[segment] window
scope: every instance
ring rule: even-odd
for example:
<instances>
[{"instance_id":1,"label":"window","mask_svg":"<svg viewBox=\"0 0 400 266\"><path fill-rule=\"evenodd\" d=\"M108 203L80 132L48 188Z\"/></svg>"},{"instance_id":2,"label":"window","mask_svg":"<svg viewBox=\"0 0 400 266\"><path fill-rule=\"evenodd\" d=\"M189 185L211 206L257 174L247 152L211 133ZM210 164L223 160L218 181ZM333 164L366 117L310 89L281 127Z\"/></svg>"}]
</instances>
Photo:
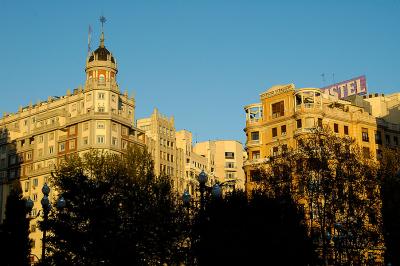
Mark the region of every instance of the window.
<instances>
[{"instance_id":1,"label":"window","mask_svg":"<svg viewBox=\"0 0 400 266\"><path fill-rule=\"evenodd\" d=\"M38 196L35 192L35 194L33 194L33 201L36 202L37 202L38 198Z\"/></svg>"},{"instance_id":2,"label":"window","mask_svg":"<svg viewBox=\"0 0 400 266\"><path fill-rule=\"evenodd\" d=\"M122 135L128 135L128 128L123 126L122 129Z\"/></svg>"},{"instance_id":3,"label":"window","mask_svg":"<svg viewBox=\"0 0 400 266\"><path fill-rule=\"evenodd\" d=\"M27 151L26 156L27 160L31 160L32 158L32 151L28 152Z\"/></svg>"},{"instance_id":4,"label":"window","mask_svg":"<svg viewBox=\"0 0 400 266\"><path fill-rule=\"evenodd\" d=\"M254 182L255 181L260 181L261 179L260 171L256 170L250 170L250 180Z\"/></svg>"},{"instance_id":5,"label":"window","mask_svg":"<svg viewBox=\"0 0 400 266\"><path fill-rule=\"evenodd\" d=\"M398 137L396 136L393 137L394 143L396 145L398 145L399 144L398 139Z\"/></svg>"},{"instance_id":6,"label":"window","mask_svg":"<svg viewBox=\"0 0 400 266\"><path fill-rule=\"evenodd\" d=\"M70 140L69 143L69 148L70 150L74 150L75 148L75 140Z\"/></svg>"},{"instance_id":7,"label":"window","mask_svg":"<svg viewBox=\"0 0 400 266\"><path fill-rule=\"evenodd\" d=\"M88 145L88 137L84 137L83 140L83 145Z\"/></svg>"},{"instance_id":8,"label":"window","mask_svg":"<svg viewBox=\"0 0 400 266\"><path fill-rule=\"evenodd\" d=\"M344 133L345 135L349 135L349 130L348 126L345 125L344 128Z\"/></svg>"},{"instance_id":9,"label":"window","mask_svg":"<svg viewBox=\"0 0 400 266\"><path fill-rule=\"evenodd\" d=\"M128 148L128 144L127 141L123 140L122 141L122 149L126 150Z\"/></svg>"},{"instance_id":10,"label":"window","mask_svg":"<svg viewBox=\"0 0 400 266\"><path fill-rule=\"evenodd\" d=\"M96 137L97 143L98 144L104 144L105 142L105 136L103 135L99 135Z\"/></svg>"},{"instance_id":11,"label":"window","mask_svg":"<svg viewBox=\"0 0 400 266\"><path fill-rule=\"evenodd\" d=\"M253 160L258 159L260 159L260 151L253 151L252 154L252 158Z\"/></svg>"},{"instance_id":12,"label":"window","mask_svg":"<svg viewBox=\"0 0 400 266\"><path fill-rule=\"evenodd\" d=\"M362 141L367 142L369 142L368 129L366 128L362 128Z\"/></svg>"},{"instance_id":13,"label":"window","mask_svg":"<svg viewBox=\"0 0 400 266\"><path fill-rule=\"evenodd\" d=\"M276 128L272 128L272 135L273 139L275 137L277 137L277 128L275 127Z\"/></svg>"},{"instance_id":14,"label":"window","mask_svg":"<svg viewBox=\"0 0 400 266\"><path fill-rule=\"evenodd\" d=\"M225 178L230 179L234 179L235 177L235 172L231 172L227 171L226 173L225 171Z\"/></svg>"},{"instance_id":15,"label":"window","mask_svg":"<svg viewBox=\"0 0 400 266\"><path fill-rule=\"evenodd\" d=\"M117 124L116 123L112 123L112 131L116 132L117 130Z\"/></svg>"},{"instance_id":16,"label":"window","mask_svg":"<svg viewBox=\"0 0 400 266\"><path fill-rule=\"evenodd\" d=\"M276 118L282 116L284 116L284 101L282 101L272 104L271 108L272 110L272 118Z\"/></svg>"},{"instance_id":17,"label":"window","mask_svg":"<svg viewBox=\"0 0 400 266\"><path fill-rule=\"evenodd\" d=\"M69 128L69 132L71 135L75 135L76 133L76 126L74 126L76 125L72 126Z\"/></svg>"},{"instance_id":18,"label":"window","mask_svg":"<svg viewBox=\"0 0 400 266\"><path fill-rule=\"evenodd\" d=\"M364 158L365 158L369 159L370 157L370 151L368 147L364 147L363 146L362 151Z\"/></svg>"},{"instance_id":19,"label":"window","mask_svg":"<svg viewBox=\"0 0 400 266\"><path fill-rule=\"evenodd\" d=\"M273 156L277 156L279 152L279 151L278 147L273 147L272 150L272 154Z\"/></svg>"},{"instance_id":20,"label":"window","mask_svg":"<svg viewBox=\"0 0 400 266\"><path fill-rule=\"evenodd\" d=\"M281 128L281 135L284 136L286 135L286 125L282 125Z\"/></svg>"},{"instance_id":21,"label":"window","mask_svg":"<svg viewBox=\"0 0 400 266\"><path fill-rule=\"evenodd\" d=\"M25 181L25 192L28 192L29 191L29 187L30 187L29 181Z\"/></svg>"},{"instance_id":22,"label":"window","mask_svg":"<svg viewBox=\"0 0 400 266\"><path fill-rule=\"evenodd\" d=\"M380 131L376 131L375 136L375 140L376 144L382 144L382 136Z\"/></svg>"},{"instance_id":23,"label":"window","mask_svg":"<svg viewBox=\"0 0 400 266\"><path fill-rule=\"evenodd\" d=\"M59 152L61 152L65 151L65 142L63 142L59 144Z\"/></svg>"},{"instance_id":24,"label":"window","mask_svg":"<svg viewBox=\"0 0 400 266\"><path fill-rule=\"evenodd\" d=\"M233 162L226 162L225 164L225 168L235 168L235 163Z\"/></svg>"},{"instance_id":25,"label":"window","mask_svg":"<svg viewBox=\"0 0 400 266\"><path fill-rule=\"evenodd\" d=\"M89 126L89 122L87 122L83 124L83 129L84 131L88 130Z\"/></svg>"},{"instance_id":26,"label":"window","mask_svg":"<svg viewBox=\"0 0 400 266\"><path fill-rule=\"evenodd\" d=\"M118 139L116 137L112 137L112 144L113 146L117 146L118 144Z\"/></svg>"},{"instance_id":27,"label":"window","mask_svg":"<svg viewBox=\"0 0 400 266\"><path fill-rule=\"evenodd\" d=\"M43 143L43 139L44 141L43 135L40 135L38 138L38 143Z\"/></svg>"},{"instance_id":28,"label":"window","mask_svg":"<svg viewBox=\"0 0 400 266\"><path fill-rule=\"evenodd\" d=\"M99 92L98 95L98 99L105 99L105 93L103 92Z\"/></svg>"},{"instance_id":29,"label":"window","mask_svg":"<svg viewBox=\"0 0 400 266\"><path fill-rule=\"evenodd\" d=\"M105 127L105 123L103 122L97 122L97 128L100 129L104 129Z\"/></svg>"},{"instance_id":30,"label":"window","mask_svg":"<svg viewBox=\"0 0 400 266\"><path fill-rule=\"evenodd\" d=\"M234 159L234 152L225 152L225 159Z\"/></svg>"},{"instance_id":31,"label":"window","mask_svg":"<svg viewBox=\"0 0 400 266\"><path fill-rule=\"evenodd\" d=\"M283 154L287 153L288 149L288 148L287 144L283 144L282 147L282 153L285 153Z\"/></svg>"},{"instance_id":32,"label":"window","mask_svg":"<svg viewBox=\"0 0 400 266\"><path fill-rule=\"evenodd\" d=\"M259 132L257 131L253 132L251 132L251 140L256 141L260 140L259 139Z\"/></svg>"},{"instance_id":33,"label":"window","mask_svg":"<svg viewBox=\"0 0 400 266\"><path fill-rule=\"evenodd\" d=\"M385 139L386 145L390 144L390 135L385 135Z\"/></svg>"},{"instance_id":34,"label":"window","mask_svg":"<svg viewBox=\"0 0 400 266\"><path fill-rule=\"evenodd\" d=\"M53 154L54 152L54 146L49 146L49 154Z\"/></svg>"},{"instance_id":35,"label":"window","mask_svg":"<svg viewBox=\"0 0 400 266\"><path fill-rule=\"evenodd\" d=\"M297 125L297 128L302 128L302 120L301 119L297 119L296 121Z\"/></svg>"},{"instance_id":36,"label":"window","mask_svg":"<svg viewBox=\"0 0 400 266\"><path fill-rule=\"evenodd\" d=\"M339 133L339 127L337 123L334 123L334 131L335 133Z\"/></svg>"},{"instance_id":37,"label":"window","mask_svg":"<svg viewBox=\"0 0 400 266\"><path fill-rule=\"evenodd\" d=\"M34 178L33 180L32 187L34 188L38 186L38 178Z\"/></svg>"},{"instance_id":38,"label":"window","mask_svg":"<svg viewBox=\"0 0 400 266\"><path fill-rule=\"evenodd\" d=\"M112 102L115 102L116 98L117 97L113 94L111 97Z\"/></svg>"},{"instance_id":39,"label":"window","mask_svg":"<svg viewBox=\"0 0 400 266\"><path fill-rule=\"evenodd\" d=\"M98 112L100 113L104 113L105 112L105 108L103 107L98 107Z\"/></svg>"},{"instance_id":40,"label":"window","mask_svg":"<svg viewBox=\"0 0 400 266\"><path fill-rule=\"evenodd\" d=\"M318 119L317 123L318 127L322 128L323 127L322 122L322 118L318 118Z\"/></svg>"}]
</instances>

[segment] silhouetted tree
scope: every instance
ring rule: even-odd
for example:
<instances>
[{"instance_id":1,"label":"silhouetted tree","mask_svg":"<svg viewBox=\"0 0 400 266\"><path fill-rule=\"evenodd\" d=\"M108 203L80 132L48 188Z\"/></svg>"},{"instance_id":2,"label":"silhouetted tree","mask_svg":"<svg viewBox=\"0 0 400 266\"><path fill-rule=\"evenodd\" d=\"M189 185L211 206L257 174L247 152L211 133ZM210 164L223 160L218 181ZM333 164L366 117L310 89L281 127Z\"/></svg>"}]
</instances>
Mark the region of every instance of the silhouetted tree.
<instances>
[{"instance_id":1,"label":"silhouetted tree","mask_svg":"<svg viewBox=\"0 0 400 266\"><path fill-rule=\"evenodd\" d=\"M214 198L207 203L204 217L197 215L192 239L193 249L200 265L307 265L312 262L313 254L312 243L302 222L304 217L290 198L279 197L274 199L259 191L254 191L249 199L244 192L234 192L221 199Z\"/></svg>"},{"instance_id":2,"label":"silhouetted tree","mask_svg":"<svg viewBox=\"0 0 400 266\"><path fill-rule=\"evenodd\" d=\"M385 261L394 265L400 265L400 258L399 254L400 250L400 148L383 149L379 173L382 179L382 187L383 209L382 207L384 230L385 234L386 252Z\"/></svg>"},{"instance_id":3,"label":"silhouetted tree","mask_svg":"<svg viewBox=\"0 0 400 266\"><path fill-rule=\"evenodd\" d=\"M260 168L263 178L262 185L270 194L275 196L290 195L294 201L298 203L300 208L305 210L310 234L318 246L323 264L334 263L338 264L350 262L357 264L363 263L366 254L370 251L378 249L383 250L380 184L377 174L377 165L366 152L360 149L352 139L338 137L328 129L316 129L297 139L297 148L289 150L283 150L281 154L271 157L267 163Z\"/></svg>"},{"instance_id":4,"label":"silhouetted tree","mask_svg":"<svg viewBox=\"0 0 400 266\"><path fill-rule=\"evenodd\" d=\"M185 222L183 213L172 190L171 183L168 177L155 177L153 170L153 163L146 149L136 148L128 151L125 156L106 154L94 151L85 154L81 157L73 156L67 159L56 171L51 181L53 187L66 201L66 207L62 210L55 210L50 214L48 226L51 233L49 237L47 249L49 260L57 265L134 265L157 265L177 263L182 260L181 255L180 244Z\"/></svg>"},{"instance_id":5,"label":"silhouetted tree","mask_svg":"<svg viewBox=\"0 0 400 266\"><path fill-rule=\"evenodd\" d=\"M3 254L0 259L2 265L29 265L29 258L31 247L29 236L29 221L26 216L27 212L25 201L22 196L21 186L13 188L7 198L5 213L5 219L1 227L1 253Z\"/></svg>"}]
</instances>

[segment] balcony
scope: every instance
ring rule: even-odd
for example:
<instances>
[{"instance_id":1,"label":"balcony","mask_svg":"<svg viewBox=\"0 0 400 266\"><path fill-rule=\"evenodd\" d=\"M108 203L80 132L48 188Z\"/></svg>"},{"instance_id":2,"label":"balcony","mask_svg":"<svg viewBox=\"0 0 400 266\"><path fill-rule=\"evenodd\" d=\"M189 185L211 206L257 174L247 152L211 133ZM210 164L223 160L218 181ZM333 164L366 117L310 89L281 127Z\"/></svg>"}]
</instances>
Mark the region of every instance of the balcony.
<instances>
[{"instance_id":1,"label":"balcony","mask_svg":"<svg viewBox=\"0 0 400 266\"><path fill-rule=\"evenodd\" d=\"M315 131L315 128L299 128L295 130L294 133L295 136L298 135L311 133Z\"/></svg>"},{"instance_id":2,"label":"balcony","mask_svg":"<svg viewBox=\"0 0 400 266\"><path fill-rule=\"evenodd\" d=\"M250 140L246 142L246 146L257 146L261 144L260 140Z\"/></svg>"}]
</instances>

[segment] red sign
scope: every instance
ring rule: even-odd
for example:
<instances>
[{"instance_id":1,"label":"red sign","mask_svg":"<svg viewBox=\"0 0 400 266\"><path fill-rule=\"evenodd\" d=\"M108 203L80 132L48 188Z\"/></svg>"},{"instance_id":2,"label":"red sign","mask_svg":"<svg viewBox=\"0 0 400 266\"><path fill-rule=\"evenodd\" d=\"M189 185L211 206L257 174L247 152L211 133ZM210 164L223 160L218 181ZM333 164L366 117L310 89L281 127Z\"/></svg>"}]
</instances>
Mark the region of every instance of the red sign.
<instances>
[{"instance_id":1,"label":"red sign","mask_svg":"<svg viewBox=\"0 0 400 266\"><path fill-rule=\"evenodd\" d=\"M321 88L322 92L336 97L340 99L348 96L357 94L362 95L366 94L367 92L366 82L366 78L364 75L362 76L345 81L331 85Z\"/></svg>"}]
</instances>

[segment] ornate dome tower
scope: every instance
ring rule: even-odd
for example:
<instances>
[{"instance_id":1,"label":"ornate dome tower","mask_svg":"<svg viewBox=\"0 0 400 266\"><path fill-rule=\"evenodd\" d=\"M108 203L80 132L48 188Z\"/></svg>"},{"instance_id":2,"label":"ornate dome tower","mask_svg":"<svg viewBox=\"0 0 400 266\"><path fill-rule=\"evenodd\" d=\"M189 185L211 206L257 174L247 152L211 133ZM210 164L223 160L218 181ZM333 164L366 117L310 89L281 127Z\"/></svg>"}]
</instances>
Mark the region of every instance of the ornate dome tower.
<instances>
[{"instance_id":1,"label":"ornate dome tower","mask_svg":"<svg viewBox=\"0 0 400 266\"><path fill-rule=\"evenodd\" d=\"M116 81L116 75L118 71L117 66L116 60L111 52L105 47L104 40L105 40L104 35L103 26L102 31L100 39L100 44L98 48L94 51L89 54L86 61L86 66L85 70L86 74L86 85L96 83L101 86L102 85L113 88L117 88Z\"/></svg>"}]
</instances>

